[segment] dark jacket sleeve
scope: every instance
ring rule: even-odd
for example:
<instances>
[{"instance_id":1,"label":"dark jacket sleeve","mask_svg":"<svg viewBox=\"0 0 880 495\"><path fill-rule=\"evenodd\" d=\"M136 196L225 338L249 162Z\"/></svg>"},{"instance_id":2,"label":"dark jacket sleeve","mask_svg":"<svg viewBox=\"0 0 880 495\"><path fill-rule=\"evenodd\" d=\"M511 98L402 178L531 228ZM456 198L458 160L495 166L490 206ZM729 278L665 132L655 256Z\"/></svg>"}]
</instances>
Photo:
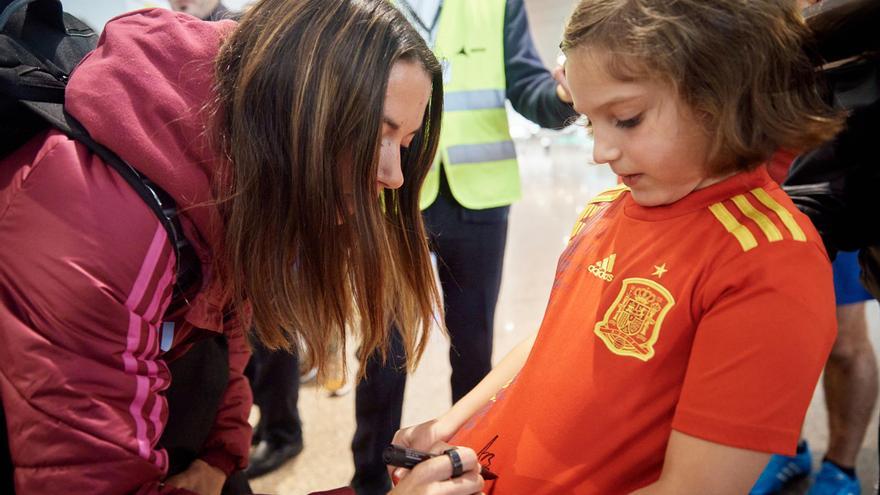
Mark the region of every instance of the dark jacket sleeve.
<instances>
[{"instance_id":1,"label":"dark jacket sleeve","mask_svg":"<svg viewBox=\"0 0 880 495\"><path fill-rule=\"evenodd\" d=\"M798 157L793 164L783 187L798 207L809 216L819 231L829 251L842 250L849 251L880 244L880 229L875 228L877 209L877 192L880 188L880 165L874 140L880 121L880 95L875 86L850 84L846 87L874 87L869 91L861 94L847 93L835 88L835 97L850 111L845 128L832 140ZM875 78L880 68L878 63L869 76ZM849 73L847 83L854 77ZM863 76L860 81L871 80Z\"/></svg>"},{"instance_id":2,"label":"dark jacket sleeve","mask_svg":"<svg viewBox=\"0 0 880 495\"><path fill-rule=\"evenodd\" d=\"M508 0L505 13L504 36L505 70L507 85L506 95L515 110L530 120L545 128L563 128L570 119L577 116L571 105L560 100L556 92L557 83L539 58L530 33L526 10L522 0Z\"/></svg>"},{"instance_id":3,"label":"dark jacket sleeve","mask_svg":"<svg viewBox=\"0 0 880 495\"><path fill-rule=\"evenodd\" d=\"M862 269L862 282L874 297L880 297L880 229L876 228L877 206L877 192L880 188L880 165L874 141L880 122L880 91L877 82L880 77L880 63L876 61L846 65L826 72L836 103L850 112L844 130L827 143L798 157L795 161L783 187L801 211L808 215L820 233L827 250L832 258L837 250L860 250L859 258Z\"/></svg>"}]
</instances>

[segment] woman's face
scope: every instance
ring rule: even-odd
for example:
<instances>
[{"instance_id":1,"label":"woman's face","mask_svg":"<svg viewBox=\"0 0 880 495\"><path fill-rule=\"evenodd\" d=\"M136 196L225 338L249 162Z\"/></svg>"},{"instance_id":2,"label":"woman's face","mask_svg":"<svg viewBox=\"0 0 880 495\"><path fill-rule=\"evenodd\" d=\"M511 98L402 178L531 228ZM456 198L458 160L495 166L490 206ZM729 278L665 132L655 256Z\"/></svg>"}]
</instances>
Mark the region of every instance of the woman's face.
<instances>
[{"instance_id":1,"label":"woman's face","mask_svg":"<svg viewBox=\"0 0 880 495\"><path fill-rule=\"evenodd\" d=\"M401 161L401 151L409 146L420 129L431 93L431 81L426 71L418 63L407 61L398 61L391 67L381 122L381 144L375 185L378 198L384 189L398 189L403 185L404 179ZM346 153L341 160L343 189L348 212L354 211L354 189L352 169L353 163L350 155Z\"/></svg>"},{"instance_id":2,"label":"woman's face","mask_svg":"<svg viewBox=\"0 0 880 495\"><path fill-rule=\"evenodd\" d=\"M376 186L379 193L384 189L397 189L403 185L404 176L401 166L401 150L409 147L414 137L421 127L432 88L431 81L427 73L420 64L409 61L398 61L391 67L383 111L381 145Z\"/></svg>"}]
</instances>

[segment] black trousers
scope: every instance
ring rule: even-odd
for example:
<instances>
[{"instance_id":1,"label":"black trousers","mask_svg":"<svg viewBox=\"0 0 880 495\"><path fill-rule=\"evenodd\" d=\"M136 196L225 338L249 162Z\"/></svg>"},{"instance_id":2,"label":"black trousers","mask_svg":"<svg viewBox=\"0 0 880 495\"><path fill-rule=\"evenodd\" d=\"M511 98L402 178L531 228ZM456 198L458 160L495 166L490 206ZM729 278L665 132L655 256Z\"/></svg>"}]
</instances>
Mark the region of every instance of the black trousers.
<instances>
[{"instance_id":1,"label":"black trousers","mask_svg":"<svg viewBox=\"0 0 880 495\"><path fill-rule=\"evenodd\" d=\"M255 342L252 356L244 373L250 381L255 403L260 408L260 420L254 431L253 444L266 441L275 446L289 445L302 442L302 430L301 421L298 411L299 373L299 361L296 352L276 351L269 350Z\"/></svg>"},{"instance_id":2,"label":"black trousers","mask_svg":"<svg viewBox=\"0 0 880 495\"><path fill-rule=\"evenodd\" d=\"M168 365L172 376L172 382L166 393L169 409L169 417L159 445L167 450L169 455L169 476L182 472L196 459L213 426L217 411L228 382L228 345L224 336L218 336L195 343L187 353ZM236 471L229 476L222 490L222 495L247 495L253 493L243 471Z\"/></svg>"},{"instance_id":3,"label":"black trousers","mask_svg":"<svg viewBox=\"0 0 880 495\"><path fill-rule=\"evenodd\" d=\"M432 249L438 257L438 273L443 293L447 325L451 342L450 352L452 401L456 402L474 387L491 369L494 315L500 286L507 232L509 206L482 210L470 210L457 203L450 193L447 182L442 179L439 197L424 213L425 224L431 238ZM386 494L391 485L381 456L382 450L388 445L399 428L406 378L401 338L394 336L388 362L384 366L377 357L366 362L366 378L356 387L356 430L352 443L355 471L352 485L359 495Z\"/></svg>"}]
</instances>

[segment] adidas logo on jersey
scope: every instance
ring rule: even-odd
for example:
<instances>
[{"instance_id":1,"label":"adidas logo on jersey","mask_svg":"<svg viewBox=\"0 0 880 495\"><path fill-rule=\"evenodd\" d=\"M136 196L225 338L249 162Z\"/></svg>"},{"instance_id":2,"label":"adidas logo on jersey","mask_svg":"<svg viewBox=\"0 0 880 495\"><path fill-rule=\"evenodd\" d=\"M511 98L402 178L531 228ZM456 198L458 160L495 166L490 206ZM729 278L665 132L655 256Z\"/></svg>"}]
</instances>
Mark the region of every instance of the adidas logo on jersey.
<instances>
[{"instance_id":1,"label":"adidas logo on jersey","mask_svg":"<svg viewBox=\"0 0 880 495\"><path fill-rule=\"evenodd\" d=\"M611 254L611 255L589 266L588 271L597 277L608 282L613 281L613 276L612 272L614 263L616 258L616 254Z\"/></svg>"}]
</instances>

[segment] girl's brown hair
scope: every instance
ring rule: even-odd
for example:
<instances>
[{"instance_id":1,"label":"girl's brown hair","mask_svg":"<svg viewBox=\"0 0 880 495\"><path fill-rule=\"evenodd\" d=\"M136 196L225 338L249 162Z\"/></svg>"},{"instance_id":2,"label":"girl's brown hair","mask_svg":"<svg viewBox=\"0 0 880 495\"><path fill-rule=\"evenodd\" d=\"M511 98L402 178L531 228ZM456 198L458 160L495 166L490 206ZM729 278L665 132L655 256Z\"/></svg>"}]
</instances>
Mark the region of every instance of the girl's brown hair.
<instances>
[{"instance_id":1,"label":"girl's brown hair","mask_svg":"<svg viewBox=\"0 0 880 495\"><path fill-rule=\"evenodd\" d=\"M817 89L814 59L804 49L810 33L793 0L581 0L568 21L561 46L566 53L580 47L597 48L610 53L610 73L622 80L657 78L673 84L680 96L701 118L714 143L710 153L710 163L714 172L720 174L754 167L766 160L780 147L797 150L809 149L832 137L842 127L842 117L826 105Z\"/></svg>"},{"instance_id":2,"label":"girl's brown hair","mask_svg":"<svg viewBox=\"0 0 880 495\"><path fill-rule=\"evenodd\" d=\"M421 186L437 150L442 109L442 77L439 63L419 35L387 0L261 0L247 11L238 27L222 45L217 61L216 139L228 164L219 183L220 208L225 224L225 240L216 267L237 309L250 314L256 337L270 348L299 348L324 373L331 348L339 344L345 357L346 327L357 331L361 340L357 355L362 362L377 349L384 355L390 326L396 322L404 338L410 367L420 358L439 303L418 203ZM405 185L377 196L376 187L384 102L390 70L399 61L420 64L433 82L432 95L421 127L408 149L400 151Z\"/></svg>"}]
</instances>

